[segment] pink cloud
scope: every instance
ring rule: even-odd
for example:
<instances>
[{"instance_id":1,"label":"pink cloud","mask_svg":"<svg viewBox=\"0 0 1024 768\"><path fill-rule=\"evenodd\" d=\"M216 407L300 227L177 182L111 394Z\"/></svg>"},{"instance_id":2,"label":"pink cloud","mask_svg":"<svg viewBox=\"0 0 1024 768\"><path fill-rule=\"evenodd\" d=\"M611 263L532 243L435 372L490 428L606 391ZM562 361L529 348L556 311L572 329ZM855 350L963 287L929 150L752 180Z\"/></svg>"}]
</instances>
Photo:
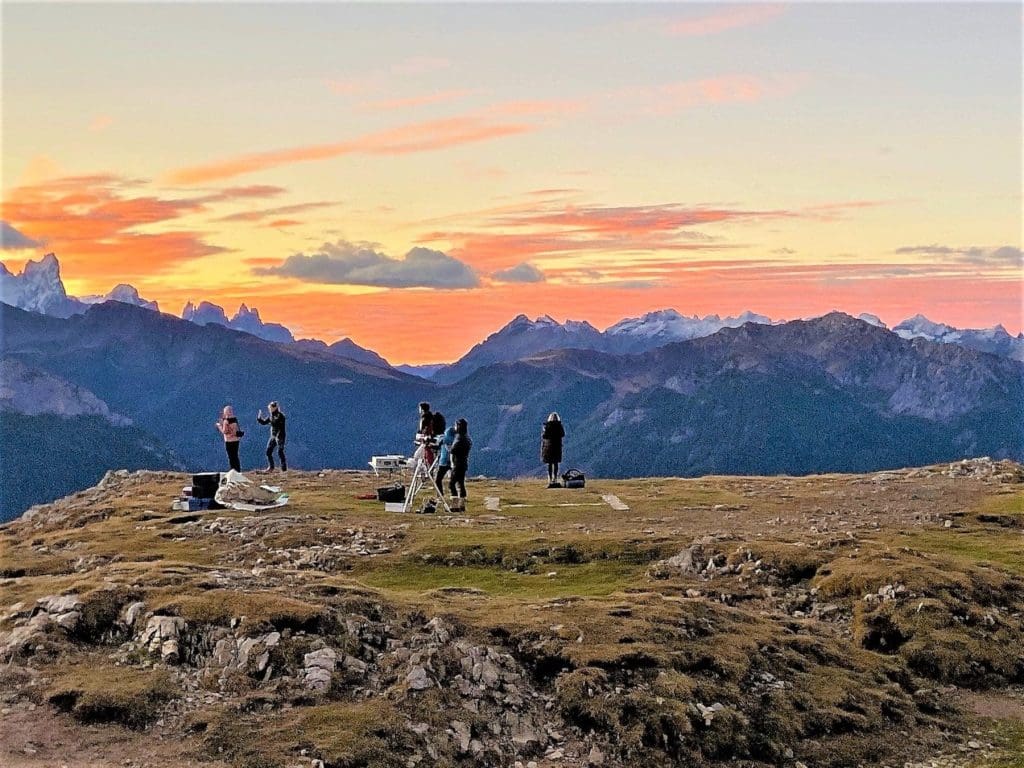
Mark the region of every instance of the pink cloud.
<instances>
[{"instance_id":1,"label":"pink cloud","mask_svg":"<svg viewBox=\"0 0 1024 768\"><path fill-rule=\"evenodd\" d=\"M146 225L174 226L182 217L205 210L204 204L217 195L197 198L165 198L140 191L141 181L108 174L66 177L11 189L0 206L0 216L34 238L46 241L48 246L60 254L63 263L83 278L108 280L114 276L151 274L181 262L221 252L225 248L205 242L205 233L186 228L151 233L138 231Z\"/></svg>"},{"instance_id":2,"label":"pink cloud","mask_svg":"<svg viewBox=\"0 0 1024 768\"><path fill-rule=\"evenodd\" d=\"M701 16L667 22L664 27L664 33L673 36L700 36L711 35L738 28L764 23L780 16L785 10L785 5L764 3L763 4L726 7Z\"/></svg>"},{"instance_id":3,"label":"pink cloud","mask_svg":"<svg viewBox=\"0 0 1024 768\"><path fill-rule=\"evenodd\" d=\"M629 256L628 261L633 265L643 262L647 267L672 268L679 264L678 253L699 251L714 252L740 247L735 243L727 243L704 232L704 228L723 223L799 219L836 220L850 211L884 204L880 201L833 202L791 209L746 209L716 206L671 204L629 206L567 205L556 198L545 200L527 193L527 201L420 224L456 223L452 229L437 228L422 234L416 242L443 244L448 252L480 269L498 269L536 258L581 254Z\"/></svg>"},{"instance_id":4,"label":"pink cloud","mask_svg":"<svg viewBox=\"0 0 1024 768\"><path fill-rule=\"evenodd\" d=\"M451 89L421 95L401 98L383 99L365 102L359 105L360 109L366 111L390 111L413 107L452 102L465 98L477 92L472 89Z\"/></svg>"},{"instance_id":5,"label":"pink cloud","mask_svg":"<svg viewBox=\"0 0 1024 768\"><path fill-rule=\"evenodd\" d=\"M259 222L276 217L289 216L296 214L338 205L338 203L329 201L319 201L315 202L302 203L271 208L237 212L220 217L217 221L224 222Z\"/></svg>"},{"instance_id":6,"label":"pink cloud","mask_svg":"<svg viewBox=\"0 0 1024 768\"><path fill-rule=\"evenodd\" d=\"M584 99L565 99L563 100L512 100L492 105L485 111L491 114L506 116L559 115L576 114L587 108L589 102Z\"/></svg>"},{"instance_id":7,"label":"pink cloud","mask_svg":"<svg viewBox=\"0 0 1024 768\"><path fill-rule=\"evenodd\" d=\"M438 150L532 131L536 127L526 124L497 122L476 116L463 116L411 124L369 134L350 140L326 144L310 145L242 155L215 162L177 169L168 174L168 181L179 184L193 184L234 177L291 164L329 159L349 155L397 155Z\"/></svg>"},{"instance_id":8,"label":"pink cloud","mask_svg":"<svg viewBox=\"0 0 1024 768\"><path fill-rule=\"evenodd\" d=\"M698 106L737 103L755 103L770 99L787 97L801 88L810 80L806 73L778 73L769 75L731 74L664 84L623 89L610 95L621 106L622 101L638 101L637 109L659 114L665 114Z\"/></svg>"}]
</instances>

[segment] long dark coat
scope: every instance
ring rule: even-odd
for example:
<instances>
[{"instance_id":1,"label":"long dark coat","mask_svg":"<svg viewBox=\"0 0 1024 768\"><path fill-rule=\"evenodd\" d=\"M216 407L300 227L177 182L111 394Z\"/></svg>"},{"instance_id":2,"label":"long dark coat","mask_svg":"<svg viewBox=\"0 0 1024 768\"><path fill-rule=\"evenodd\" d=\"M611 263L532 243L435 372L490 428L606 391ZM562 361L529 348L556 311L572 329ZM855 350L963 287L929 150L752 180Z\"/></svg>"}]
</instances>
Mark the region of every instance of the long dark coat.
<instances>
[{"instance_id":1,"label":"long dark coat","mask_svg":"<svg viewBox=\"0 0 1024 768\"><path fill-rule=\"evenodd\" d=\"M564 427L560 421L549 421L544 424L542 435L541 448L541 458L543 463L548 464L562 463L562 447L565 434Z\"/></svg>"}]
</instances>

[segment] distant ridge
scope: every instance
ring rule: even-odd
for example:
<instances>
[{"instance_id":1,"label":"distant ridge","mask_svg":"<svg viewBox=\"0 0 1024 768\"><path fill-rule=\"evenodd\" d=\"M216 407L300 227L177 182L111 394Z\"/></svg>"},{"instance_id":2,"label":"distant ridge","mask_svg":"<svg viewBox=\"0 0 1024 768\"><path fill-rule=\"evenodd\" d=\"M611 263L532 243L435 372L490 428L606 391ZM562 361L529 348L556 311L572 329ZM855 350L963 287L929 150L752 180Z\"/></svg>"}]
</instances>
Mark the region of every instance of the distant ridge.
<instances>
[{"instance_id":1,"label":"distant ridge","mask_svg":"<svg viewBox=\"0 0 1024 768\"><path fill-rule=\"evenodd\" d=\"M476 345L459 360L446 365L400 366L402 372L444 384L457 382L485 365L520 359L551 349L590 349L619 354L637 354L670 343L711 335L723 328L738 327L748 322L765 325L783 322L747 310L736 316L686 316L674 309L668 308L617 321L602 332L586 321L567 320L562 324L546 314L532 320L521 314ZM20 308L62 318L85 312L92 304L115 301L159 312L158 303L143 299L132 285L120 284L103 296L68 297L60 275L60 264L55 254L48 254L38 261L29 261L21 274L12 274L0 262L0 301ZM329 345L316 339L296 340L291 330L282 324L263 321L257 308L242 303L230 319L222 306L202 300L198 304L186 303L181 318L197 324L214 324L278 343L295 343L372 365L391 367L386 358L348 338ZM932 321L919 314L896 325L892 330L905 338L921 338L963 346L1024 362L1024 333L1013 337L1000 324L988 329L959 329ZM887 327L875 314L863 313L858 319L881 328Z\"/></svg>"},{"instance_id":2,"label":"distant ridge","mask_svg":"<svg viewBox=\"0 0 1024 768\"><path fill-rule=\"evenodd\" d=\"M276 398L289 416L289 458L296 467L363 467L373 453L410 453L417 403L425 399L450 418L467 417L474 440L472 472L498 476L539 473L539 429L549 412L558 411L567 425L566 464L604 476L801 473L873 470L954 460L970 456L1024 459L1024 363L958 345L908 338L841 313L775 325L748 323L694 339L665 344L634 355L591 349L550 349L483 366L458 382L442 386L379 364L342 357L316 345L273 343L214 324L199 325L123 303L105 302L64 320L0 305L5 357L91 392L109 408L174 451L191 468L216 468L224 464L223 447L211 425L223 404L233 403L249 436L243 442L243 465L260 466L264 434L254 422L256 410ZM71 465L83 458L70 452L61 459Z\"/></svg>"}]
</instances>

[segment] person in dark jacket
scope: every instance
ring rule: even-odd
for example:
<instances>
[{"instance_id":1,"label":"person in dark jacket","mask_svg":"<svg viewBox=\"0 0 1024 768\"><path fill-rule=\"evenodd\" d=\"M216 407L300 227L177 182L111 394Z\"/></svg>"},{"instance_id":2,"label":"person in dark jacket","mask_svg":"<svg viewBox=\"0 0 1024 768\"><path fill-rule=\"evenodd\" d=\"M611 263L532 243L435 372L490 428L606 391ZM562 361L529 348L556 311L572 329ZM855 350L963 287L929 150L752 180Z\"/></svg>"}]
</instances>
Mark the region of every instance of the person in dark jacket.
<instances>
[{"instance_id":1,"label":"person in dark jacket","mask_svg":"<svg viewBox=\"0 0 1024 768\"><path fill-rule=\"evenodd\" d=\"M262 410L258 411L257 422L261 425L270 425L271 431L266 450L268 465L266 472L275 471L274 452L276 448L280 461L282 471L287 471L287 464L285 452L286 432L286 418L276 401L271 401L268 406L269 412L269 417L264 417Z\"/></svg>"},{"instance_id":2,"label":"person in dark jacket","mask_svg":"<svg viewBox=\"0 0 1024 768\"><path fill-rule=\"evenodd\" d=\"M434 451L434 447L431 440L434 436L434 415L428 402L421 402L419 405L419 422L417 435L427 439L423 446L423 455L424 461L428 467L432 466L435 458Z\"/></svg>"},{"instance_id":3,"label":"person in dark jacket","mask_svg":"<svg viewBox=\"0 0 1024 768\"><path fill-rule=\"evenodd\" d=\"M564 427L557 412L552 412L542 427L541 461L547 465L549 481L549 488L560 487L558 480L559 465L562 460L562 447L565 434Z\"/></svg>"},{"instance_id":4,"label":"person in dark jacket","mask_svg":"<svg viewBox=\"0 0 1024 768\"><path fill-rule=\"evenodd\" d=\"M239 453L240 440L244 433L240 428L232 406L227 404L223 409L220 419L215 422L215 426L222 435L231 470L241 472Z\"/></svg>"},{"instance_id":5,"label":"person in dark jacket","mask_svg":"<svg viewBox=\"0 0 1024 768\"><path fill-rule=\"evenodd\" d=\"M468 434L468 422L463 418L456 420L455 429L455 437L450 449L451 464L452 468L449 487L453 502L452 508L464 510L467 493L465 483L465 479L468 469L468 458L472 445L472 441Z\"/></svg>"}]
</instances>

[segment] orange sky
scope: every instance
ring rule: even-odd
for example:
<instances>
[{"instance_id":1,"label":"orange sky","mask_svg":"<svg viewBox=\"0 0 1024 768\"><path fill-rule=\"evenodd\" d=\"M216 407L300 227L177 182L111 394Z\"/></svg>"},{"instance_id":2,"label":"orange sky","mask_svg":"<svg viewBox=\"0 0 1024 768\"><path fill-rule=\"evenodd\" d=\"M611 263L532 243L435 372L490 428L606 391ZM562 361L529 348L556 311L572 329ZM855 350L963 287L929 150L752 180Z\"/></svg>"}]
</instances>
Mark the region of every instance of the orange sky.
<instances>
[{"instance_id":1,"label":"orange sky","mask_svg":"<svg viewBox=\"0 0 1024 768\"><path fill-rule=\"evenodd\" d=\"M625 317L671 306L686 314L758 312L780 319L838 310L875 313L891 324L919 312L956 326L1021 328L1021 94L1019 8L952 4L531 6L261 6L127 5L5 7L3 187L0 216L18 234L4 243L3 262L12 270L50 250L58 254L70 293L95 295L127 281L177 315L186 301L211 300L232 313L242 301L297 333L330 341L347 336L397 362L451 361L518 313L588 320L601 328ZM47 28L51 46L36 46L32 31Z\"/></svg>"}]
</instances>

